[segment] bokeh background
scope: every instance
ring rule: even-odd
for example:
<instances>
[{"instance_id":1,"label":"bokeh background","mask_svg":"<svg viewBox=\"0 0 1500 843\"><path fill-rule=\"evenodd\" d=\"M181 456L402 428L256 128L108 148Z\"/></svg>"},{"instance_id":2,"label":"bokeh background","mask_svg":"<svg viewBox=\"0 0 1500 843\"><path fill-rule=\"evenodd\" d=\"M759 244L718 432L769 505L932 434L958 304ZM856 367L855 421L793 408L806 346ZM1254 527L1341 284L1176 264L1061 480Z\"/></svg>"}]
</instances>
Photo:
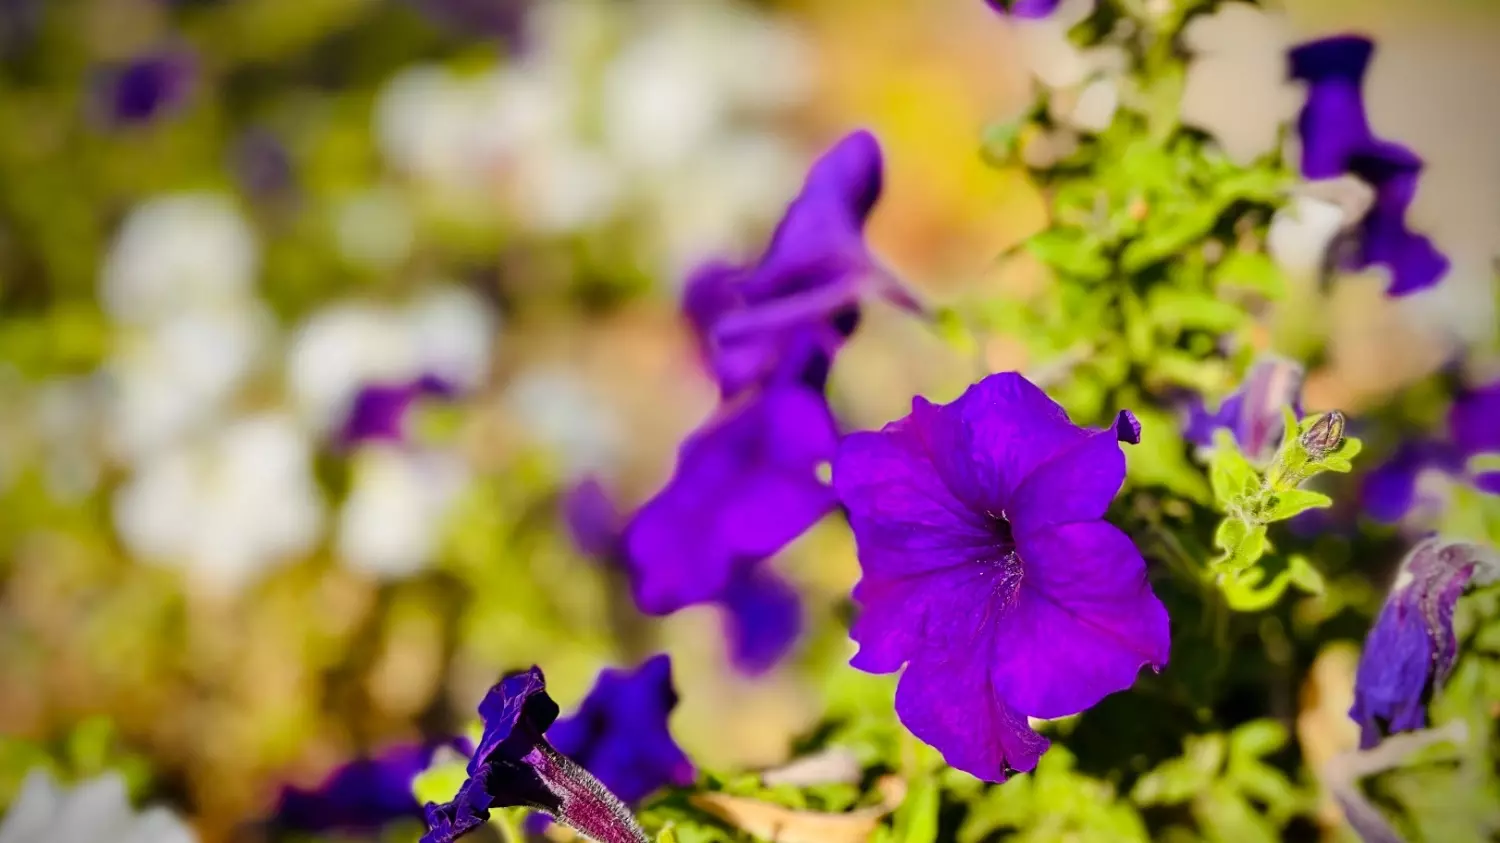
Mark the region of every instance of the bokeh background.
<instances>
[{"instance_id":1,"label":"bokeh background","mask_svg":"<svg viewBox=\"0 0 1500 843\"><path fill-rule=\"evenodd\" d=\"M585 691L599 667L663 649L673 654L682 702L673 730L705 767L774 764L822 709L823 677L848 657L843 602L858 570L846 530L816 529L775 562L807 595L810 630L791 661L751 681L725 667L719 616L707 607L648 622L623 609L620 580L571 546L556 512L560 492L595 475L630 504L664 480L680 438L711 410L715 397L677 312L682 279L701 259L754 255L819 148L854 126L875 129L887 150L887 190L870 229L875 250L933 301L1036 282L1041 269L993 258L1044 224L1044 204L1023 169L995 169L979 155L982 131L1030 102L1031 84L1013 28L976 0L6 0L0 4L0 734L0 805L39 752L136 769L135 784L182 807L209 843L269 809L280 783L310 783L353 754L460 722L500 670L540 662L565 709ZM1458 344L1494 336L1493 257L1500 248L1500 8L1484 0L1303 0L1286 4L1293 31L1236 33L1244 55L1214 86L1227 131L1278 105L1253 83L1277 76L1286 42L1342 31L1368 32L1380 44L1366 95L1378 133L1410 145L1428 160L1411 220L1455 260L1455 272L1433 293L1388 301L1376 277L1291 296L1272 324L1282 343L1326 345L1307 396L1312 407L1365 408L1439 368ZM947 399L982 372L916 324L875 311L833 374L832 400L850 426L874 426L902 413L914 392ZM338 448L337 421L359 387L435 371L462 388L459 401L421 409L410 444ZM982 351L986 369L1027 368L1021 346L999 337Z\"/></svg>"}]
</instances>

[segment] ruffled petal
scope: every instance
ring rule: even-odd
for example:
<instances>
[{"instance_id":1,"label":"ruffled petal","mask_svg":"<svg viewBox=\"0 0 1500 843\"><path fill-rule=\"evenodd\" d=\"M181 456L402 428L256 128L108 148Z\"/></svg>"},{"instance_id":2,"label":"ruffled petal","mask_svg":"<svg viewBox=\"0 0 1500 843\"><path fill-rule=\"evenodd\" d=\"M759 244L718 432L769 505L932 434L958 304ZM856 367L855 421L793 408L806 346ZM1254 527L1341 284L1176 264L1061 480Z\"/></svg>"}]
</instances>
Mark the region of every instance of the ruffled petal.
<instances>
[{"instance_id":1,"label":"ruffled petal","mask_svg":"<svg viewBox=\"0 0 1500 843\"><path fill-rule=\"evenodd\" d=\"M1051 530L1016 537L1024 573L1014 611L1000 620L995 638L995 686L1007 703L1030 716L1049 718L1070 715L1090 707L1109 694L1132 686L1142 666L1162 667L1168 661L1171 627L1164 607L1151 591L1143 558L1126 535L1105 521L1064 524Z\"/></svg>"},{"instance_id":2,"label":"ruffled petal","mask_svg":"<svg viewBox=\"0 0 1500 843\"><path fill-rule=\"evenodd\" d=\"M899 719L915 736L939 750L948 764L985 781L1002 782L1013 772L1032 770L1050 742L1030 729L1025 716L1009 706L994 693L983 657L957 653L952 660L914 660L900 679L894 703Z\"/></svg>"},{"instance_id":3,"label":"ruffled petal","mask_svg":"<svg viewBox=\"0 0 1500 843\"><path fill-rule=\"evenodd\" d=\"M1116 429L1112 428L1091 435L1034 470L1015 492L1006 513L1014 532L1019 534L1043 530L1054 525L1079 521L1091 521L1101 519L1125 480L1125 461Z\"/></svg>"}]
</instances>

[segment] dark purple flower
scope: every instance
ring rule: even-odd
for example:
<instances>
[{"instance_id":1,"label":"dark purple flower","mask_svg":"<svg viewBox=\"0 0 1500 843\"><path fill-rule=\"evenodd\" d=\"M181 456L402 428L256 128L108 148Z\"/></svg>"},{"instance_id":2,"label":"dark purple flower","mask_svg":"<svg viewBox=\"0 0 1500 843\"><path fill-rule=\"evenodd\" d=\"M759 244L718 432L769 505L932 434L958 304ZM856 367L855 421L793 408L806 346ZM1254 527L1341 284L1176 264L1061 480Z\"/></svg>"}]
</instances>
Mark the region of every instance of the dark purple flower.
<instances>
[{"instance_id":1,"label":"dark purple flower","mask_svg":"<svg viewBox=\"0 0 1500 843\"><path fill-rule=\"evenodd\" d=\"M583 767L557 751L544 736L559 714L558 706L545 692L545 680L539 668L506 677L492 688L478 707L485 728L467 768L468 777L453 800L440 806L431 802L424 808L429 830L420 843L448 843L486 823L493 808L527 807L547 814L601 843L646 843L645 835L623 804Z\"/></svg>"},{"instance_id":2,"label":"dark purple flower","mask_svg":"<svg viewBox=\"0 0 1500 843\"><path fill-rule=\"evenodd\" d=\"M1419 479L1425 472L1436 472L1450 476L1461 473L1464 459L1450 444L1438 440L1418 439L1401 443L1391 457L1371 471L1364 478L1361 491L1363 508L1372 518L1382 523L1394 524L1400 521L1419 504L1429 510L1440 504L1440 501L1422 500Z\"/></svg>"},{"instance_id":3,"label":"dark purple flower","mask_svg":"<svg viewBox=\"0 0 1500 843\"><path fill-rule=\"evenodd\" d=\"M574 715L558 721L546 735L554 747L597 777L601 783L627 804L635 804L664 786L688 787L695 780L696 770L668 731L668 718L678 702L668 656L661 654L649 658L633 671L604 669Z\"/></svg>"},{"instance_id":4,"label":"dark purple flower","mask_svg":"<svg viewBox=\"0 0 1500 843\"><path fill-rule=\"evenodd\" d=\"M532 4L531 0L407 0L434 22L458 36L494 39L514 47L521 43L527 16Z\"/></svg>"},{"instance_id":5,"label":"dark purple flower","mask_svg":"<svg viewBox=\"0 0 1500 843\"><path fill-rule=\"evenodd\" d=\"M1212 446L1215 430L1228 429L1251 462L1263 465L1271 460L1280 444L1284 426L1283 411L1290 406L1299 419L1302 415L1301 397L1304 369L1296 362L1273 356L1265 356L1254 363L1239 388L1223 400L1215 412L1209 412L1201 398L1195 396L1187 403L1184 422L1184 439L1203 448Z\"/></svg>"},{"instance_id":6,"label":"dark purple flower","mask_svg":"<svg viewBox=\"0 0 1500 843\"><path fill-rule=\"evenodd\" d=\"M1392 273L1388 294L1399 297L1435 285L1448 270L1449 260L1425 237L1408 229L1405 220L1423 163L1409 148L1377 138L1369 125L1362 98L1362 84L1375 48L1370 40L1359 36L1339 36L1312 41L1290 51L1290 76L1308 84L1308 98L1297 123L1302 142L1302 174L1309 179L1330 179L1349 174L1368 184L1376 193L1373 205L1360 224L1357 240L1348 257L1349 268L1357 270L1378 264Z\"/></svg>"},{"instance_id":7,"label":"dark purple flower","mask_svg":"<svg viewBox=\"0 0 1500 843\"><path fill-rule=\"evenodd\" d=\"M1027 717L1053 718L1077 713L1131 684L1144 664L1159 670L1168 660L1169 617L1147 582L1145 562L1129 537L1101 518L1123 482L1126 467L1118 436L1136 425L1121 421L1102 431L1077 427L1045 393L1015 372L985 377L948 406L914 398L912 413L877 432L851 434L840 445L832 479L854 529L863 576L853 593L862 610L850 633L860 647L851 664L864 671L887 674L907 665L896 692L897 714L914 735L940 750L950 765L988 781L1003 781L1012 770L1031 770L1049 743L1027 727Z\"/></svg>"},{"instance_id":8,"label":"dark purple flower","mask_svg":"<svg viewBox=\"0 0 1500 843\"><path fill-rule=\"evenodd\" d=\"M800 597L794 588L763 563L740 564L720 600L726 636L729 643L731 664L742 674L753 677L772 669L789 651L802 631L802 609Z\"/></svg>"},{"instance_id":9,"label":"dark purple flower","mask_svg":"<svg viewBox=\"0 0 1500 843\"><path fill-rule=\"evenodd\" d=\"M1060 4L1060 0L985 0L986 4L1001 14L1024 19L1042 19L1050 16Z\"/></svg>"},{"instance_id":10,"label":"dark purple flower","mask_svg":"<svg viewBox=\"0 0 1500 843\"><path fill-rule=\"evenodd\" d=\"M140 56L128 62L98 70L94 87L94 104L104 121L112 125L137 125L151 122L176 110L185 104L192 91L197 69L196 58L189 52L180 48L169 48Z\"/></svg>"},{"instance_id":11,"label":"dark purple flower","mask_svg":"<svg viewBox=\"0 0 1500 843\"><path fill-rule=\"evenodd\" d=\"M834 356L858 324L860 302L870 294L879 294L910 310L919 311L921 307L874 257L864 243L864 226L882 190L882 162L879 144L871 133L860 130L845 137L812 165L799 195L789 206L759 261L743 268L712 262L693 274L685 289L684 310L697 331L706 357L726 399L766 382L797 379L821 390Z\"/></svg>"},{"instance_id":12,"label":"dark purple flower","mask_svg":"<svg viewBox=\"0 0 1500 843\"><path fill-rule=\"evenodd\" d=\"M1367 637L1356 675L1355 700L1349 716L1361 725L1361 748L1368 749L1378 744L1384 734L1421 729L1426 723L1426 706L1432 692L1444 682L1456 659L1457 643L1452 625L1456 602L1471 579L1492 580L1494 562L1481 547L1465 543L1451 543L1435 538L1420 543L1405 559L1380 615Z\"/></svg>"},{"instance_id":13,"label":"dark purple flower","mask_svg":"<svg viewBox=\"0 0 1500 843\"><path fill-rule=\"evenodd\" d=\"M597 478L587 477L570 488L563 496L561 503L562 516L571 538L580 552L600 560L612 560L618 556L623 519L613 500Z\"/></svg>"},{"instance_id":14,"label":"dark purple flower","mask_svg":"<svg viewBox=\"0 0 1500 843\"><path fill-rule=\"evenodd\" d=\"M1489 453L1500 453L1500 379L1485 386L1461 391L1455 398L1449 413L1448 426L1453 443L1465 457Z\"/></svg>"},{"instance_id":15,"label":"dark purple flower","mask_svg":"<svg viewBox=\"0 0 1500 843\"><path fill-rule=\"evenodd\" d=\"M433 375L424 375L414 380L403 383L383 383L368 385L356 394L346 415L338 438L341 443L348 446L369 442L406 442L408 437L407 420L410 411L419 400L425 398L454 398L457 393L456 387L444 379Z\"/></svg>"},{"instance_id":16,"label":"dark purple flower","mask_svg":"<svg viewBox=\"0 0 1500 843\"><path fill-rule=\"evenodd\" d=\"M833 459L839 435L823 394L797 383L773 386L725 407L682 444L675 472L666 485L635 514L625 533L626 559L637 605L649 614L667 614L693 604L713 602L725 594L738 567L769 558L836 507L834 491L818 477L819 467Z\"/></svg>"},{"instance_id":17,"label":"dark purple flower","mask_svg":"<svg viewBox=\"0 0 1500 843\"><path fill-rule=\"evenodd\" d=\"M291 787L283 789L272 823L280 829L310 833L335 831L352 832L374 831L401 818L421 819L423 812L412 791L413 780L431 765L434 755L445 746L467 755L470 749L468 740L457 739L443 743L392 747L374 757L356 760L338 769L316 788L307 790Z\"/></svg>"}]
</instances>

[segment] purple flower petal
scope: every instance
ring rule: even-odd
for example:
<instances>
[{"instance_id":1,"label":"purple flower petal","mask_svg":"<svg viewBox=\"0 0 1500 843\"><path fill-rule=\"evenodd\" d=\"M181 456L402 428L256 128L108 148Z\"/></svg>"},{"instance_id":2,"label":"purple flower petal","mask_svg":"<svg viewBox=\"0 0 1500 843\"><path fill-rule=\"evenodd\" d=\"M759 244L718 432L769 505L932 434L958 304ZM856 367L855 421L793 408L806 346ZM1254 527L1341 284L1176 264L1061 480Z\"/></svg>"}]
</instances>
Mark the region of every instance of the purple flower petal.
<instances>
[{"instance_id":1,"label":"purple flower petal","mask_svg":"<svg viewBox=\"0 0 1500 843\"><path fill-rule=\"evenodd\" d=\"M1185 408L1184 439L1200 447L1212 447L1215 430L1229 430L1244 453L1254 464L1263 465L1271 460L1280 444L1284 426L1283 411L1290 407L1298 418L1302 418L1301 393L1304 371L1300 363L1267 354L1252 365L1239 388L1225 398L1213 413L1209 413L1200 398L1193 396Z\"/></svg>"},{"instance_id":2,"label":"purple flower petal","mask_svg":"<svg viewBox=\"0 0 1500 843\"><path fill-rule=\"evenodd\" d=\"M675 473L662 490L639 509L625 531L626 555L637 605L650 614L665 614L696 603L712 601L723 593L737 564L768 558L836 507L834 492L818 478L819 466L833 458L838 432L823 395L798 385L775 386L717 415L682 445Z\"/></svg>"},{"instance_id":3,"label":"purple flower petal","mask_svg":"<svg viewBox=\"0 0 1500 843\"><path fill-rule=\"evenodd\" d=\"M880 194L882 178L881 152L874 136L867 132L855 132L841 140L814 163L797 198L791 203L758 263L741 268L719 263L704 265L688 280L683 308L697 331L701 345L726 399L768 382L796 379L821 390L832 360L858 323L861 301L870 294L881 295L912 311L922 308L876 261L864 243L864 225Z\"/></svg>"},{"instance_id":4,"label":"purple flower petal","mask_svg":"<svg viewBox=\"0 0 1500 843\"><path fill-rule=\"evenodd\" d=\"M986 4L998 13L1022 19L1042 19L1050 16L1060 4L1060 0L985 0Z\"/></svg>"},{"instance_id":5,"label":"purple flower petal","mask_svg":"<svg viewBox=\"0 0 1500 843\"><path fill-rule=\"evenodd\" d=\"M742 675L753 676L763 674L780 661L788 652L799 636L802 628L801 600L791 585L768 569L764 563L742 565L730 583L721 602L732 664Z\"/></svg>"},{"instance_id":6,"label":"purple flower petal","mask_svg":"<svg viewBox=\"0 0 1500 843\"><path fill-rule=\"evenodd\" d=\"M1432 690L1446 679L1456 657L1457 644L1453 629L1454 607L1478 565L1481 550L1473 545L1429 540L1417 546L1402 564L1398 578L1368 636L1356 674L1355 701L1349 715L1361 726L1361 748L1369 749L1378 744L1383 734L1420 729L1426 724L1426 704Z\"/></svg>"},{"instance_id":7,"label":"purple flower petal","mask_svg":"<svg viewBox=\"0 0 1500 843\"><path fill-rule=\"evenodd\" d=\"M1446 443L1428 440L1416 440L1401 443L1391 457L1364 477L1361 492L1362 507L1372 518L1381 523L1394 524L1400 522L1418 502L1418 479L1425 471L1437 471L1452 475L1461 470L1463 458Z\"/></svg>"},{"instance_id":8,"label":"purple flower petal","mask_svg":"<svg viewBox=\"0 0 1500 843\"><path fill-rule=\"evenodd\" d=\"M670 734L666 723L678 700L673 684L669 658L665 654L651 657L632 672L605 668L575 714L556 723L546 735L555 748L587 769L623 801L632 805L663 786L690 786L696 775L695 769Z\"/></svg>"},{"instance_id":9,"label":"purple flower petal","mask_svg":"<svg viewBox=\"0 0 1500 843\"><path fill-rule=\"evenodd\" d=\"M374 831L401 818L421 818L424 812L411 790L416 777L430 766L434 754L445 745L466 753L468 741L456 740L441 744L396 746L370 758L356 760L341 767L315 789L284 788L271 823L280 829L310 833L335 831L350 832Z\"/></svg>"},{"instance_id":10,"label":"purple flower petal","mask_svg":"<svg viewBox=\"0 0 1500 843\"><path fill-rule=\"evenodd\" d=\"M588 477L573 486L564 496L561 503L562 514L572 540L580 552L601 560L614 557L619 549L623 519L615 504L596 477Z\"/></svg>"},{"instance_id":11,"label":"purple flower petal","mask_svg":"<svg viewBox=\"0 0 1500 843\"><path fill-rule=\"evenodd\" d=\"M1383 266L1392 274L1388 295L1403 296L1434 285L1447 273L1450 263L1427 238L1408 229L1405 216L1415 195L1422 160L1406 147L1376 138L1369 124L1362 99L1363 80L1373 54L1373 42L1358 36L1340 36L1311 42L1290 51L1291 76L1308 84L1308 98L1297 123L1302 141L1302 173L1308 179L1325 179L1350 174L1367 183L1375 192L1374 204L1361 222L1356 247L1347 257L1349 268L1357 270L1373 266Z\"/></svg>"},{"instance_id":12,"label":"purple flower petal","mask_svg":"<svg viewBox=\"0 0 1500 843\"><path fill-rule=\"evenodd\" d=\"M1500 380L1481 388L1466 390L1457 396L1450 410L1448 421L1450 433L1457 448L1465 457L1486 453L1500 453Z\"/></svg>"},{"instance_id":13,"label":"purple flower petal","mask_svg":"<svg viewBox=\"0 0 1500 843\"><path fill-rule=\"evenodd\" d=\"M945 407L915 399L912 414L875 433L852 434L840 446L833 480L856 537L863 576L853 592L862 610L850 633L861 648L851 663L862 671L891 672L907 664L897 695L898 714L914 734L938 747L950 764L989 780L1002 780L1010 769L1029 769L1046 744L1026 727L1025 716L1054 717L1072 714L1131 684L1144 664L1160 668L1169 655L1168 617L1146 582L1144 561L1126 536L1099 519L1124 480L1119 421L1101 432L1076 427L1047 395L1013 372L989 376Z\"/></svg>"},{"instance_id":14,"label":"purple flower petal","mask_svg":"<svg viewBox=\"0 0 1500 843\"><path fill-rule=\"evenodd\" d=\"M337 439L347 447L368 442L383 442L403 443L408 439L407 417L418 400L429 397L453 398L457 391L453 385L435 375L425 375L410 382L395 384L373 384L365 387L356 394L346 415Z\"/></svg>"},{"instance_id":15,"label":"purple flower petal","mask_svg":"<svg viewBox=\"0 0 1500 843\"><path fill-rule=\"evenodd\" d=\"M112 125L135 125L149 123L178 109L186 103L193 89L197 63L193 55L183 49L173 48L146 54L121 65L102 69L97 75L93 94L96 107L105 121Z\"/></svg>"},{"instance_id":16,"label":"purple flower petal","mask_svg":"<svg viewBox=\"0 0 1500 843\"><path fill-rule=\"evenodd\" d=\"M1168 614L1149 586L1144 559L1126 535L1106 522L1094 520L1060 525L1054 529L1018 534L1017 545L1024 572L1014 611L999 622L999 647L995 655L996 687L1002 697L1028 715L1043 718L1066 716L1088 708L1110 693L1131 686L1143 665L1159 669L1169 660L1170 632Z\"/></svg>"}]
</instances>

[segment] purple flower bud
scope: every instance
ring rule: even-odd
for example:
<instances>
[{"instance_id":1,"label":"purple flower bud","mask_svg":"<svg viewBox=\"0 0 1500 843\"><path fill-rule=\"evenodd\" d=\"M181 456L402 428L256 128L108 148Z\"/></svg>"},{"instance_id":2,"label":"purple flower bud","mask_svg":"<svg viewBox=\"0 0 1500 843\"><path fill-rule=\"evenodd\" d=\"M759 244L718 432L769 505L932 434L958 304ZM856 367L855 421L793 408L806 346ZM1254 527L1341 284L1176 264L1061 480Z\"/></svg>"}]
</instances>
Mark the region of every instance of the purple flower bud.
<instances>
[{"instance_id":1,"label":"purple flower bud","mask_svg":"<svg viewBox=\"0 0 1500 843\"><path fill-rule=\"evenodd\" d=\"M1321 459L1339 448L1343 444L1346 419L1340 411L1332 411L1323 415L1306 431L1301 436L1300 442L1313 460Z\"/></svg>"}]
</instances>

